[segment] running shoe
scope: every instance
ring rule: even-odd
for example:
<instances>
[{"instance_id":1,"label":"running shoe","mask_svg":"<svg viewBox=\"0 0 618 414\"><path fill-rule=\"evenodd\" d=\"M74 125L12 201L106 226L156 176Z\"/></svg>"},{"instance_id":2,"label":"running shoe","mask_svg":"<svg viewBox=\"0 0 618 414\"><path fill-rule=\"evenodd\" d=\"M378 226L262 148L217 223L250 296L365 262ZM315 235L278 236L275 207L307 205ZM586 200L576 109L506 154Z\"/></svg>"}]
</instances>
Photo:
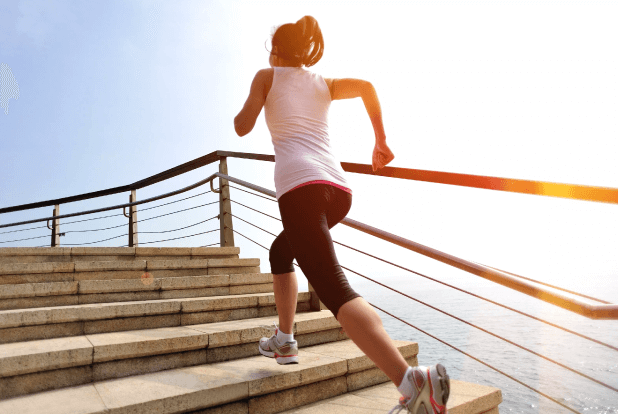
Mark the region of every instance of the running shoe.
<instances>
[{"instance_id":1,"label":"running shoe","mask_svg":"<svg viewBox=\"0 0 618 414\"><path fill-rule=\"evenodd\" d=\"M408 374L408 378L414 389L414 394L409 398L401 397L398 405L391 410L389 414L399 413L403 410L415 414L447 414L446 406L450 391L450 380L443 365L437 364L436 366L428 367L413 367L413 370Z\"/></svg>"},{"instance_id":2,"label":"running shoe","mask_svg":"<svg viewBox=\"0 0 618 414\"><path fill-rule=\"evenodd\" d=\"M296 340L287 342L283 344L278 343L277 338L278 328L274 322L275 332L270 338L262 337L259 342L259 352L266 357L275 358L278 364L298 364L298 346ZM262 326L264 327L272 330L272 327L268 326Z\"/></svg>"}]
</instances>

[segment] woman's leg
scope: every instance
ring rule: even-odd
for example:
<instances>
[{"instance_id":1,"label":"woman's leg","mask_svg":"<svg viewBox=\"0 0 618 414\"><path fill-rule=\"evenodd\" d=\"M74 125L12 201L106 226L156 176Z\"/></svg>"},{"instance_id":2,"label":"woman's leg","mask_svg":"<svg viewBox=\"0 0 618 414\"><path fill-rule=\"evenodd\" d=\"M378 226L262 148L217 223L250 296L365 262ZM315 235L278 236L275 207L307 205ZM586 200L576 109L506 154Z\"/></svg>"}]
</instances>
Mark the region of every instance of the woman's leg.
<instances>
[{"instance_id":1,"label":"woman's leg","mask_svg":"<svg viewBox=\"0 0 618 414\"><path fill-rule=\"evenodd\" d=\"M344 218L351 206L351 197L341 190L328 189L320 190L318 185L310 185L293 191L286 199L280 199L280 209L287 237L296 258L304 273L324 303L333 313L349 337L398 387L409 365L402 356L386 332L378 314L366 301L350 288L336 257L329 229Z\"/></svg>"},{"instance_id":2,"label":"woman's leg","mask_svg":"<svg viewBox=\"0 0 618 414\"><path fill-rule=\"evenodd\" d=\"M336 317L348 336L391 380L398 388L409 365L395 346L385 330L381 319L377 313L367 302L364 298L358 297L342 305Z\"/></svg>"},{"instance_id":3,"label":"woman's leg","mask_svg":"<svg viewBox=\"0 0 618 414\"><path fill-rule=\"evenodd\" d=\"M278 274L273 274L273 285L277 312L279 319L279 328L283 333L292 334L294 318L297 306L298 285L295 271L290 273Z\"/></svg>"},{"instance_id":4,"label":"woman's leg","mask_svg":"<svg viewBox=\"0 0 618 414\"><path fill-rule=\"evenodd\" d=\"M294 320L297 304L298 285L296 275L294 271L293 264L294 257L285 234L285 232L281 232L271 246L269 257L271 268L271 273L273 273L273 287L277 312L279 317L279 330L286 334L292 334Z\"/></svg>"}]
</instances>

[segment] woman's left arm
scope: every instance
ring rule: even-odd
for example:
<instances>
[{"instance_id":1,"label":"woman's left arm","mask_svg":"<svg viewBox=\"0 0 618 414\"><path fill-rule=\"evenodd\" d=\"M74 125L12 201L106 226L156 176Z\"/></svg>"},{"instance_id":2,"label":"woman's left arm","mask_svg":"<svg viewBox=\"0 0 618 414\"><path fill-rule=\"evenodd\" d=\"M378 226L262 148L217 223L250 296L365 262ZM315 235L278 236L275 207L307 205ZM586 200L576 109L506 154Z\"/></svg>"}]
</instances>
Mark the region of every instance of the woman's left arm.
<instances>
[{"instance_id":1,"label":"woman's left arm","mask_svg":"<svg viewBox=\"0 0 618 414\"><path fill-rule=\"evenodd\" d=\"M236 133L241 137L247 134L252 130L265 102L266 97L265 90L265 84L271 69L263 69L257 72L254 78L251 86L250 93L242 109L234 119L234 125Z\"/></svg>"}]
</instances>

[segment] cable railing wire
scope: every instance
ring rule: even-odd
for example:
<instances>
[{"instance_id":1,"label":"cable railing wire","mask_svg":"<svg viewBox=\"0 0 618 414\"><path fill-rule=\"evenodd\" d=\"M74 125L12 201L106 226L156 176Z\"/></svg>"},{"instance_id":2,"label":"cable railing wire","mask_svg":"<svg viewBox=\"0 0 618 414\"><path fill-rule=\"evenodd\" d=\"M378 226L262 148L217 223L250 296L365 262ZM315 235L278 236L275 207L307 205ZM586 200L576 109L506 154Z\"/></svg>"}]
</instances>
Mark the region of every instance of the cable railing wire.
<instances>
[{"instance_id":1,"label":"cable railing wire","mask_svg":"<svg viewBox=\"0 0 618 414\"><path fill-rule=\"evenodd\" d=\"M253 242L253 243L257 244L267 250L271 250L257 242L242 234L235 229L232 229L233 232L238 234L243 237Z\"/></svg>"},{"instance_id":2,"label":"cable railing wire","mask_svg":"<svg viewBox=\"0 0 618 414\"><path fill-rule=\"evenodd\" d=\"M218 217L219 216L215 216L210 218L191 225L171 230L159 231L138 231L138 234L156 234L172 232L184 229L198 225L211 220Z\"/></svg>"},{"instance_id":3,"label":"cable railing wire","mask_svg":"<svg viewBox=\"0 0 618 414\"><path fill-rule=\"evenodd\" d=\"M20 241L30 240L42 238L47 238L51 237L48 235L44 235L46 236L40 236L29 238L19 239L7 241L0 242L1 244L6 243L10 243Z\"/></svg>"},{"instance_id":4,"label":"cable railing wire","mask_svg":"<svg viewBox=\"0 0 618 414\"><path fill-rule=\"evenodd\" d=\"M208 203L189 208L185 209L183 209L168 213L148 218L144 219L140 219L136 221L139 223L140 222L146 221L157 218L174 214L181 212L186 211L205 206L214 204L219 202L220 201L216 201L214 202Z\"/></svg>"},{"instance_id":5,"label":"cable railing wire","mask_svg":"<svg viewBox=\"0 0 618 414\"><path fill-rule=\"evenodd\" d=\"M259 213L277 220L281 221L282 220L278 218L262 212L260 211L247 206L234 200L230 199L230 201L252 210Z\"/></svg>"},{"instance_id":6,"label":"cable railing wire","mask_svg":"<svg viewBox=\"0 0 618 414\"><path fill-rule=\"evenodd\" d=\"M492 300L457 287L447 283L399 265L357 249L339 242L333 241L335 243L353 250L383 262L399 268L456 290L506 309L556 328L579 337L585 339L618 352L618 347L609 344L582 334L561 326L510 307ZM232 214L233 217L235 217L276 237L276 235L245 220ZM281 219L267 214L243 205L243 206L277 220L281 222Z\"/></svg>"},{"instance_id":7,"label":"cable railing wire","mask_svg":"<svg viewBox=\"0 0 618 414\"><path fill-rule=\"evenodd\" d=\"M579 414L581 413L564 404L550 396L526 384L510 375L475 357L439 338L399 318L380 308L379 307L368 302L370 305L379 310L410 326L428 336L442 343L463 354L488 367L527 388L539 394L572 412ZM251 241L269 251L269 249L259 243L258 243L234 229L234 232Z\"/></svg>"},{"instance_id":8,"label":"cable railing wire","mask_svg":"<svg viewBox=\"0 0 618 414\"><path fill-rule=\"evenodd\" d=\"M209 233L216 231L217 231L221 230L217 228L217 229L210 230L205 232L198 233L186 236L179 237L175 238L161 240L148 242L139 242L140 245L145 244L159 243L160 242L175 240L186 238Z\"/></svg>"},{"instance_id":9,"label":"cable railing wire","mask_svg":"<svg viewBox=\"0 0 618 414\"><path fill-rule=\"evenodd\" d=\"M123 216L123 214L119 213L120 214L116 214L98 217L87 219L79 220L68 222L62 222L63 227L65 225L77 223L87 221L97 220L105 218L120 216Z\"/></svg>"},{"instance_id":10,"label":"cable railing wire","mask_svg":"<svg viewBox=\"0 0 618 414\"><path fill-rule=\"evenodd\" d=\"M139 211L144 211L156 208L175 203L192 198L205 194L213 192L210 190L191 196L187 197L177 200L151 207L145 208L140 209Z\"/></svg>"},{"instance_id":11,"label":"cable railing wire","mask_svg":"<svg viewBox=\"0 0 618 414\"><path fill-rule=\"evenodd\" d=\"M125 227L128 225L125 223L120 225L106 228L98 229L79 230L67 231L64 232L65 234L74 233L93 232L96 231L102 231L117 228L121 227Z\"/></svg>"},{"instance_id":12,"label":"cable railing wire","mask_svg":"<svg viewBox=\"0 0 618 414\"><path fill-rule=\"evenodd\" d=\"M256 225L245 220L233 214L231 214L232 216L233 217L238 219L242 221L267 233L273 236L277 237L277 235Z\"/></svg>"},{"instance_id":13,"label":"cable railing wire","mask_svg":"<svg viewBox=\"0 0 618 414\"><path fill-rule=\"evenodd\" d=\"M277 200L252 192L249 191L232 185L228 185L231 187L247 193L260 197L266 199L270 201L277 202Z\"/></svg>"},{"instance_id":14,"label":"cable railing wire","mask_svg":"<svg viewBox=\"0 0 618 414\"><path fill-rule=\"evenodd\" d=\"M80 246L85 245L94 244L106 241L111 240L122 237L126 237L128 235L126 234L121 234L121 235L106 239L93 242L81 243L77 244L63 243L64 246ZM50 236L45 236L48 237Z\"/></svg>"},{"instance_id":15,"label":"cable railing wire","mask_svg":"<svg viewBox=\"0 0 618 414\"><path fill-rule=\"evenodd\" d=\"M5 234L17 232L26 231L35 229L46 228L46 226L40 226L38 227L33 227L26 229L14 230L10 231L0 232L0 234Z\"/></svg>"}]
</instances>

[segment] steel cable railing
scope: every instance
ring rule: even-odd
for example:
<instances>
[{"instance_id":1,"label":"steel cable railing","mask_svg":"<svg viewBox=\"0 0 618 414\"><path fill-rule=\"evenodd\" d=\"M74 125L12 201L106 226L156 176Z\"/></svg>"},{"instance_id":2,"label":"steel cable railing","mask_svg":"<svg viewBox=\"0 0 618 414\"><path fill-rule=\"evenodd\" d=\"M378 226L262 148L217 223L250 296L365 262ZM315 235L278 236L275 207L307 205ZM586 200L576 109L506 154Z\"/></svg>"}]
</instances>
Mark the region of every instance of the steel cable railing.
<instances>
[{"instance_id":1,"label":"steel cable railing","mask_svg":"<svg viewBox=\"0 0 618 414\"><path fill-rule=\"evenodd\" d=\"M559 366L596 383L616 392L618 392L618 388L612 386L589 376L581 372L559 362L538 353L503 337L493 333L483 328L449 313L404 293L355 271L342 265L341 267L355 274L371 281L395 292L399 294L435 310L459 321L482 331L488 334L530 353L547 361Z\"/></svg>"},{"instance_id":2,"label":"steel cable railing","mask_svg":"<svg viewBox=\"0 0 618 414\"><path fill-rule=\"evenodd\" d=\"M515 276L522 279L555 289L561 291L606 304L612 304L610 302L596 298L586 295L570 290L546 283L541 281L519 275L479 263L474 262L474 263L505 273ZM266 197L240 188L235 186L230 185L230 187L235 188L250 194L272 201L276 202L275 199ZM403 269L435 281L435 280L411 270L407 269L391 263L387 262L395 266L397 266ZM379 260L383 260L374 256L372 256L364 252L360 252ZM276 217L270 216L262 212L260 213L276 219ZM251 208L247 206L239 203L237 203L247 208ZM345 246L347 247L352 249L350 246ZM230 201L235 202L234 199ZM254 210L258 212L260 211Z\"/></svg>"},{"instance_id":3,"label":"steel cable railing","mask_svg":"<svg viewBox=\"0 0 618 414\"><path fill-rule=\"evenodd\" d=\"M219 175L216 173L206 178L186 187L164 194L138 201L112 206L74 213L41 218L6 224L1 224L0 228L18 226L32 223L49 221L90 214L122 208L131 207L155 201L182 193L193 189L210 182ZM32 208L39 207L39 204L43 204L40 206L48 205L49 202L44 202L42 203L36 203L25 206L21 206L14 208L0 209L0 212L8 212L22 210L26 208ZM103 192L99 192L98 196L108 195L108 193L115 193L115 191L105 191ZM93 193L88 194L77 199L84 199L93 197ZM70 197L66 200L71 200L76 197Z\"/></svg>"},{"instance_id":4,"label":"steel cable railing","mask_svg":"<svg viewBox=\"0 0 618 414\"><path fill-rule=\"evenodd\" d=\"M590 337L553 323L542 319L500 303L449 284L445 282L441 281L399 265L344 244L336 241L333 242L335 243L373 258L401 269L441 284L461 292L493 304L521 315L561 330L587 340L606 347L616 351L618 351L618 347L606 343Z\"/></svg>"},{"instance_id":5,"label":"steel cable railing","mask_svg":"<svg viewBox=\"0 0 618 414\"><path fill-rule=\"evenodd\" d=\"M219 203L219 201L214 201L183 209L138 220L136 220L137 223L185 212L198 208ZM137 234L157 234L168 233L187 229L217 218L218 216L213 217L182 227L168 230L154 231L138 231ZM65 236L72 233L85 233L109 230L128 226L124 223L119 225L95 229L71 230L62 232L61 235ZM210 190L187 197L150 207L139 209L142 211L153 209L176 203L200 196L212 192ZM63 246L80 246L96 244L126 236L126 233L120 235L95 241L79 243L71 243L63 242ZM149 244L186 238L209 233L220 230L216 229L179 237L147 242L142 242L139 244ZM113 214L99 217L95 217L87 219L77 220L65 223L63 221L62 226L83 222L119 216L123 216L123 214ZM51 237L48 235L36 237L12 240L0 243L9 243ZM46 226L35 227L29 229L46 228ZM218 243L201 246L206 247L211 246ZM45 245L36 247L47 247Z\"/></svg>"},{"instance_id":6,"label":"steel cable railing","mask_svg":"<svg viewBox=\"0 0 618 414\"><path fill-rule=\"evenodd\" d=\"M146 231L140 231L139 234L144 234L148 233L152 234L156 234L172 232L181 230L198 225L211 220L219 216L214 216L214 217L207 219L191 225L175 229L169 230L152 232ZM195 234L176 238L156 241L148 242L142 242L139 244L148 244L185 238L208 233L219 230L219 229L209 231ZM122 235L94 242L75 244L63 243L63 245L70 246L76 246L92 244L100 243L101 242L115 239L121 237L126 236L126 234L122 234ZM121 226L126 226L126 223ZM42 236L45 237L50 237L48 236Z\"/></svg>"},{"instance_id":7,"label":"steel cable railing","mask_svg":"<svg viewBox=\"0 0 618 414\"><path fill-rule=\"evenodd\" d=\"M75 230L64 231L63 236L72 233L83 233L109 230L128 226L124 223L120 225L97 229ZM213 217L188 226L170 230L158 231L140 231L137 233L149 234L162 233L166 233L180 230L195 226L218 217L217 215ZM149 220L178 213L209 205L219 203L216 200L215 202L203 204L185 209L179 210L165 214L139 220L137 222ZM77 246L95 244L115 239L123 236L127 234L123 234L121 235L92 242L78 243L62 243L66 246ZM44 238L49 238L49 235L47 235L34 237L0 242L0 244ZM99 219L109 217L122 216L122 214L118 215L111 215L66 223L62 223L63 226L68 224ZM181 201L211 192L211 190L197 195L196 195L160 205L151 208L155 208ZM174 240L174 239L161 240L163 241ZM38 228L44 228L47 226L42 226ZM151 209L147 208L140 211ZM151 244L156 242L147 242ZM46 246L38 246L42 248Z\"/></svg>"},{"instance_id":8,"label":"steel cable railing","mask_svg":"<svg viewBox=\"0 0 618 414\"><path fill-rule=\"evenodd\" d=\"M587 379L607 388L618 393L618 389L614 387L563 364L489 331L408 295L372 279L342 265L342 268L374 282L406 297L433 309L506 342L565 369ZM618 350L618 348L594 339L525 313L482 297L472 293L403 267L335 241L336 243L384 262L388 263L426 278L487 301L549 325L604 346L614 350ZM529 386L507 374L443 341L440 341L489 367L521 384L569 410L575 412L573 409L563 404L551 397ZM275 234L243 219L233 214L231 216L276 237ZM252 208L241 203L229 200L259 213L280 221L280 219ZM252 239L234 229L234 232L267 250L269 249ZM416 329L415 326L408 324ZM396 318L404 322L400 318Z\"/></svg>"},{"instance_id":9,"label":"steel cable railing","mask_svg":"<svg viewBox=\"0 0 618 414\"><path fill-rule=\"evenodd\" d=\"M556 328L584 339L606 347L615 351L618 351L618 347L606 343L545 320L516 309L510 307L477 294L467 291L463 289L423 274L362 251L333 240L334 243L356 251L360 253L414 274L472 296L508 310L512 311L521 315ZM251 225L276 237L276 235L241 218L233 214L232 215L233 217L241 220ZM272 216L249 207L237 202L235 203L272 218L281 221L279 218Z\"/></svg>"},{"instance_id":10,"label":"steel cable railing","mask_svg":"<svg viewBox=\"0 0 618 414\"><path fill-rule=\"evenodd\" d=\"M589 376L568 366L538 353L514 342L465 320L440 309L420 300L406 294L391 287L366 276L347 267L341 265L342 268L391 290L399 294L435 310L459 321L482 331L530 353L536 356L544 359L572 372L605 387L614 391L618 392L618 388L612 386ZM276 237L276 235L242 219L237 216L233 215L233 217L237 218L262 230ZM249 238L243 235L242 235L244 238ZM610 348L617 349L615 348L610 346Z\"/></svg>"}]
</instances>

